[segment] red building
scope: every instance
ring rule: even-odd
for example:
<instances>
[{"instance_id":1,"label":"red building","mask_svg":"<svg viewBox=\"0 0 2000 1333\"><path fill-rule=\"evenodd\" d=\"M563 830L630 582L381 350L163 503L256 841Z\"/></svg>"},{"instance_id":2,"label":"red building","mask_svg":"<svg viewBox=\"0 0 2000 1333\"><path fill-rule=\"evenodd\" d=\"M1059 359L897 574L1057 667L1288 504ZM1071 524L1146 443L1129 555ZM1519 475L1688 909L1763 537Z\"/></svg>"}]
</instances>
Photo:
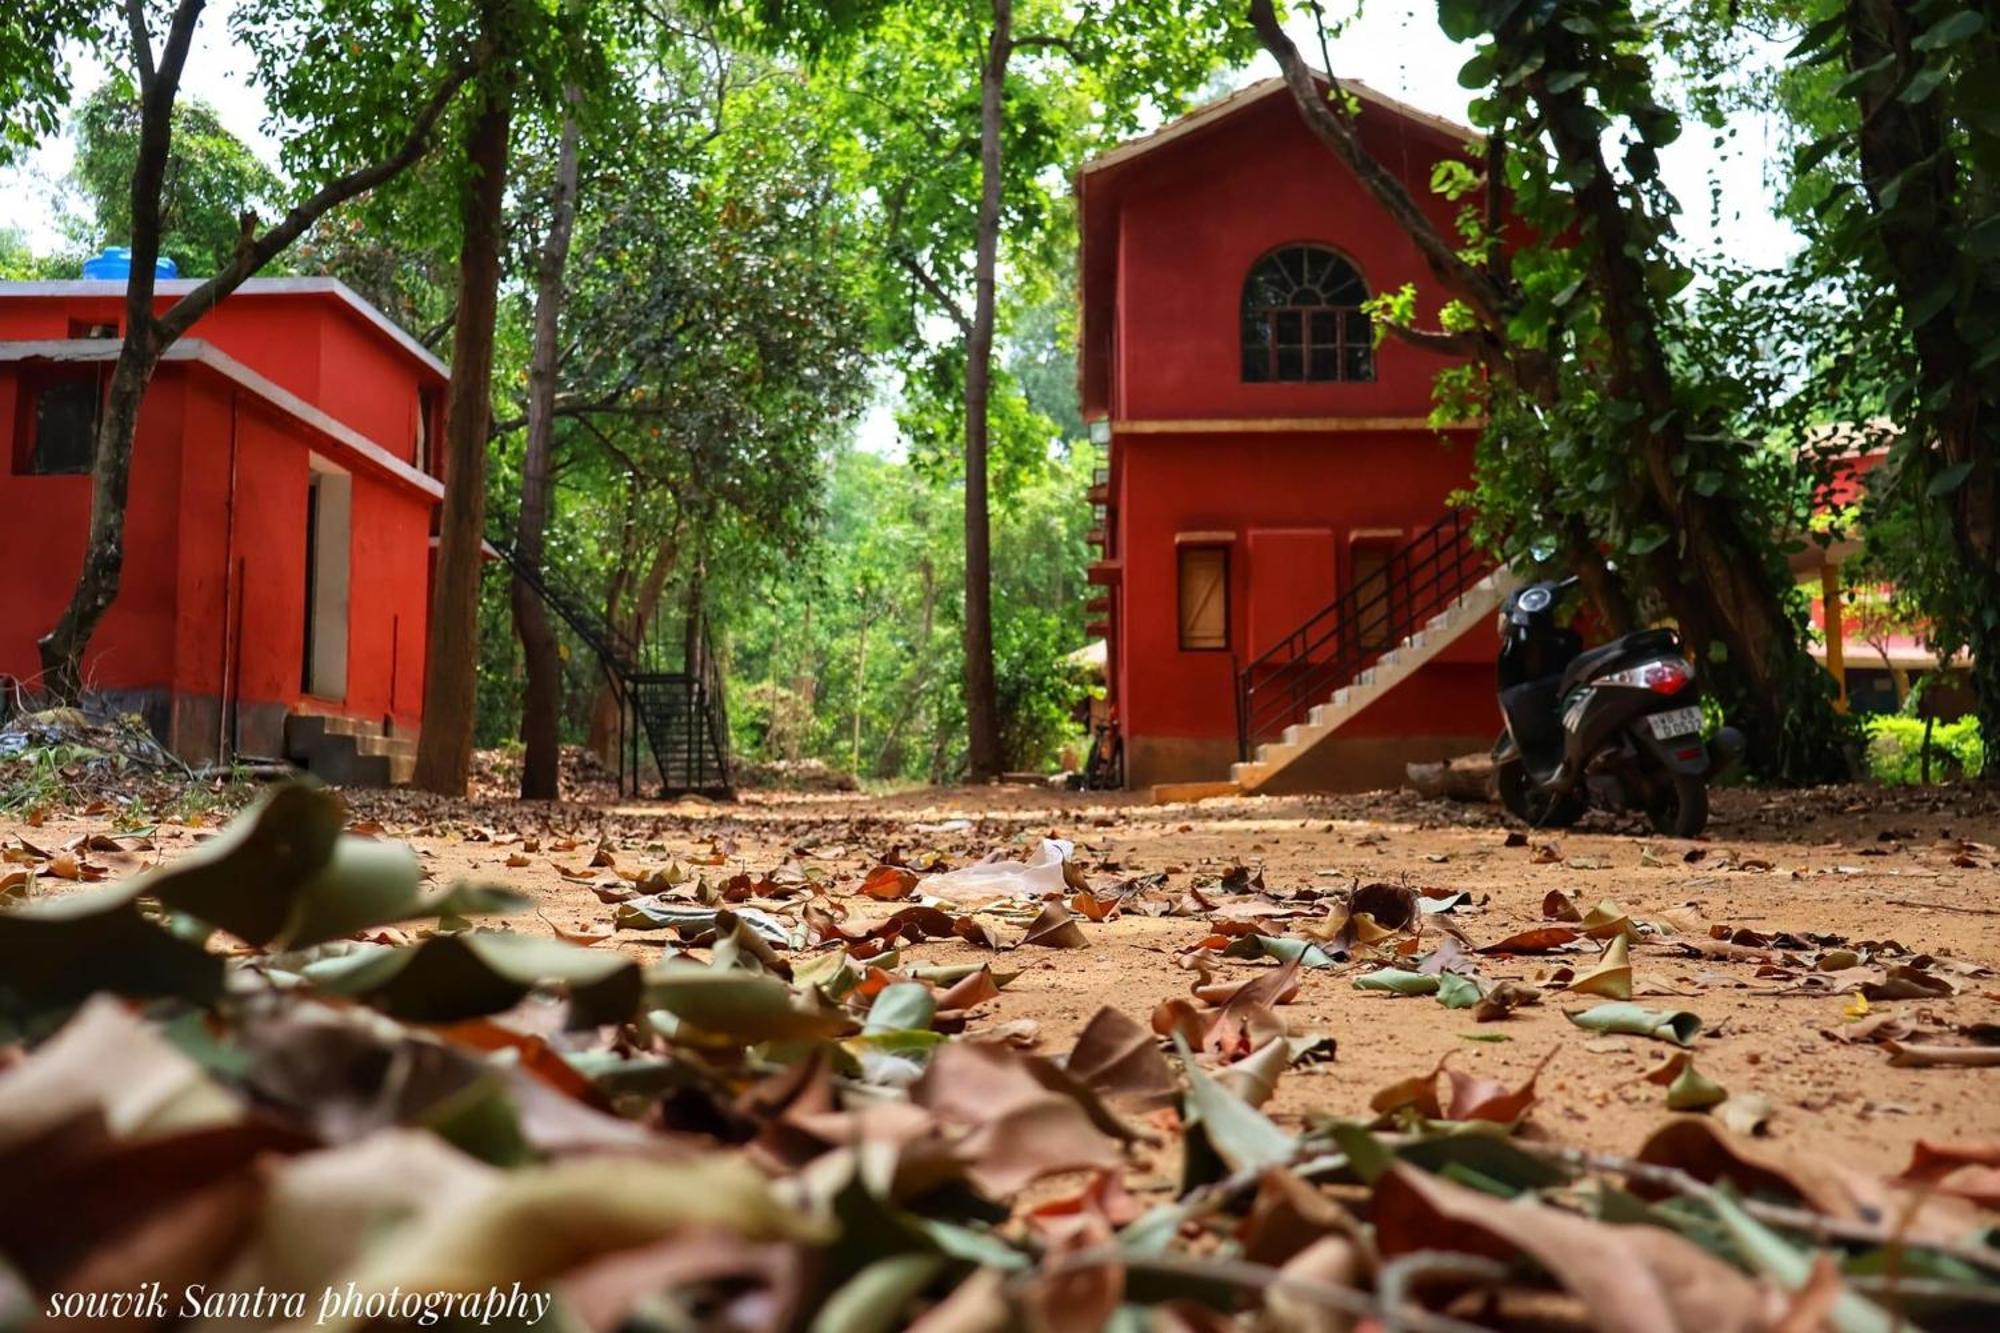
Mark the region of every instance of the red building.
<instances>
[{"instance_id":1,"label":"red building","mask_svg":"<svg viewBox=\"0 0 2000 1333\"><path fill-rule=\"evenodd\" d=\"M1475 428L1430 426L1433 379L1447 360L1392 338L1375 347L1362 299L1414 283L1421 323L1435 325L1441 295L1412 242L1305 125L1281 80L1248 88L1087 163L1078 175L1081 237L1080 386L1085 415L1108 454L1092 499L1099 507L1096 626L1108 642L1107 693L1131 785L1232 780L1245 789L1356 788L1401 780L1403 763L1486 749L1497 730L1491 621L1499 593L1447 499L1469 481ZM1352 83L1363 141L1452 235L1457 207L1429 190L1434 163L1463 156L1475 135Z\"/></svg>"},{"instance_id":2,"label":"red building","mask_svg":"<svg viewBox=\"0 0 2000 1333\"><path fill-rule=\"evenodd\" d=\"M336 280L310 278L252 280L206 315L165 356L146 394L134 449L121 591L92 640L85 666L88 687L114 710L139 713L170 748L189 761L292 755L342 781L402 778L412 760L423 695L433 511L443 492L430 443L440 437L448 369L411 337ZM96 418L118 349L124 282L0 282L0 570L0 673L32 684L40 669L35 645L67 604L82 559L90 508L89 458ZM160 283L161 310L196 284L184 280Z\"/></svg>"}]
</instances>

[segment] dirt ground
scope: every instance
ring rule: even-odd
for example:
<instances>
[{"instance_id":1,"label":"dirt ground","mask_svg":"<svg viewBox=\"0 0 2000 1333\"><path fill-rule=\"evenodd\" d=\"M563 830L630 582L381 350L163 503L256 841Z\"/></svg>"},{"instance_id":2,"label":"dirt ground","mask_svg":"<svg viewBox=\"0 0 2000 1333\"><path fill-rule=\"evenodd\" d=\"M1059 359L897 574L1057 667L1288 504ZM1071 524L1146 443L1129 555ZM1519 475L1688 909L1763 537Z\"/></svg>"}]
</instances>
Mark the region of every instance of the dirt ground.
<instances>
[{"instance_id":1,"label":"dirt ground","mask_svg":"<svg viewBox=\"0 0 2000 1333\"><path fill-rule=\"evenodd\" d=\"M1024 856L1044 835L1071 839L1093 887L1163 872L1167 888L1148 897L1185 902L1238 866L1262 873L1261 897L1276 903L1378 881L1468 893L1448 916L1425 918L1422 948L1441 941L1446 918L1476 947L1544 923L1544 896L1559 888L1585 909L1610 898L1639 922L1667 921L1685 938L1710 938L1714 927L1839 937L1862 948L1888 940L1937 959L1957 995L1870 1005L1942 1033L2000 1019L2000 792L1976 788L1904 793L1858 788L1797 792L1721 791L1708 837L1691 844L1594 816L1580 829L1510 842L1503 818L1490 807L1423 802L1410 795L1225 799L1175 807L1033 788L995 787L896 795L756 795L728 805L704 802L528 805L356 792L349 799L362 828L410 841L440 883L471 875L531 893L537 911L511 919L514 929L603 936L626 884L676 862L716 882L741 872L758 879L788 863L828 883L828 897L878 919L891 907L854 895L863 874L883 859L961 865L991 852ZM1636 1003L1695 1011L1706 1026L1693 1051L1702 1071L1734 1093L1761 1093L1774 1107L1767 1131L1778 1144L1888 1173L1901 1168L1915 1139L2000 1136L2000 1068L1892 1068L1882 1045L1832 1040L1857 1015L1854 995L1816 992L1745 957L1690 957L1648 933L1632 950ZM1517 1085L1553 1050L1525 1133L1628 1154L1665 1116L1663 1089L1640 1078L1672 1048L1632 1037L1596 1037L1563 1017L1594 1002L1555 991L1502 1024L1483 1024L1428 999L1358 991L1352 978L1378 963L1305 970L1297 1000L1280 1011L1291 1032L1323 1032L1337 1041L1337 1059L1287 1071L1268 1110L1291 1123L1321 1115L1365 1116L1375 1091L1450 1056L1451 1068ZM1144 1022L1160 1002L1186 996L1197 978L1181 957L1212 931L1197 908L1080 922L1085 948L992 951L954 938L904 945L906 963L986 962L1021 974L972 1016L969 1030L1028 1020L1039 1050L1061 1055L1099 1006L1112 1005ZM51 847L131 820L114 808L90 815L50 813L38 827L0 820L0 846ZM116 876L192 847L205 829L163 824L146 851L86 851L87 862ZM1482 977L1536 982L1566 962L1586 971L1595 953L1479 957ZM657 958L674 936L617 931L594 946ZM1218 980L1247 976L1271 963L1218 959ZM1308 916L1272 922L1273 931L1326 916L1323 901ZM766 904L796 920L801 898ZM601 843L614 866L588 864ZM1765 953L1812 955L1774 943Z\"/></svg>"}]
</instances>

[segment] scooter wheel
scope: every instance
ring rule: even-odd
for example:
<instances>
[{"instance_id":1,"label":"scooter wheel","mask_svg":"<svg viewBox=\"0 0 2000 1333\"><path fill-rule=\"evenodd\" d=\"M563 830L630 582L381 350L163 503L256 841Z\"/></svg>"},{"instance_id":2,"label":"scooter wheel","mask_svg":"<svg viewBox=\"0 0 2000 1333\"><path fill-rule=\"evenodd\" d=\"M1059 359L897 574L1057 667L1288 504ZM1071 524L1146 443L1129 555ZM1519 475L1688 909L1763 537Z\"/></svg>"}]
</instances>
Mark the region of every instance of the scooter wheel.
<instances>
[{"instance_id":1,"label":"scooter wheel","mask_svg":"<svg viewBox=\"0 0 2000 1333\"><path fill-rule=\"evenodd\" d=\"M1698 836L1704 829L1708 819L1708 793L1705 778L1699 775L1675 773L1668 775L1669 781L1660 785L1647 812L1655 832L1668 836L1690 838Z\"/></svg>"},{"instance_id":2,"label":"scooter wheel","mask_svg":"<svg viewBox=\"0 0 2000 1333\"><path fill-rule=\"evenodd\" d=\"M1575 793L1555 796L1538 787L1528 773L1525 764L1517 761L1499 764L1494 775L1503 806L1518 819L1536 829L1570 827L1581 818L1586 808L1584 800Z\"/></svg>"}]
</instances>

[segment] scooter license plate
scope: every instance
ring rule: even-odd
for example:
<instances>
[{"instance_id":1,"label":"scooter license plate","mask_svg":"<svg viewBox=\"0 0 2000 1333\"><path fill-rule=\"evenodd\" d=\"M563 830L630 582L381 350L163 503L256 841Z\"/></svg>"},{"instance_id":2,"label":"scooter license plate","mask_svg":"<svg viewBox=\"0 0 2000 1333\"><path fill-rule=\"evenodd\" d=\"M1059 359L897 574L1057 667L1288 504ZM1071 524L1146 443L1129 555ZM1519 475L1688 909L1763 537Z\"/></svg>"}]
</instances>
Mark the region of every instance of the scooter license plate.
<instances>
[{"instance_id":1,"label":"scooter license plate","mask_svg":"<svg viewBox=\"0 0 2000 1333\"><path fill-rule=\"evenodd\" d=\"M1659 739L1668 739L1698 733L1702 724L1702 711L1697 705L1649 715L1647 721L1653 735Z\"/></svg>"}]
</instances>

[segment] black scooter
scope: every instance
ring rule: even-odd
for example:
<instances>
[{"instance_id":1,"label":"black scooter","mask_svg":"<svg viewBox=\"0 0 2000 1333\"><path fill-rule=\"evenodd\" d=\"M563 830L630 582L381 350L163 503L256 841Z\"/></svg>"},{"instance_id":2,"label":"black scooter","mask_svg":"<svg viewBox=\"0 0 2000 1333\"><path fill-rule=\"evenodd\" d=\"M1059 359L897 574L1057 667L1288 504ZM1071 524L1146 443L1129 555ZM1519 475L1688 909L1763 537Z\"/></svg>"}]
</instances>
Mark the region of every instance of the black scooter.
<instances>
[{"instance_id":1,"label":"black scooter","mask_svg":"<svg viewBox=\"0 0 2000 1333\"><path fill-rule=\"evenodd\" d=\"M1535 828L1568 827L1590 807L1644 811L1656 831L1677 837L1696 837L1708 822L1707 778L1734 762L1744 749L1741 733L1725 725L1704 743L1701 693L1676 631L1643 630L1586 651L1578 634L1556 620L1560 601L1577 583L1574 578L1525 585L1507 596L1500 611L1499 699L1506 727L1493 749L1497 786L1507 810Z\"/></svg>"}]
</instances>

